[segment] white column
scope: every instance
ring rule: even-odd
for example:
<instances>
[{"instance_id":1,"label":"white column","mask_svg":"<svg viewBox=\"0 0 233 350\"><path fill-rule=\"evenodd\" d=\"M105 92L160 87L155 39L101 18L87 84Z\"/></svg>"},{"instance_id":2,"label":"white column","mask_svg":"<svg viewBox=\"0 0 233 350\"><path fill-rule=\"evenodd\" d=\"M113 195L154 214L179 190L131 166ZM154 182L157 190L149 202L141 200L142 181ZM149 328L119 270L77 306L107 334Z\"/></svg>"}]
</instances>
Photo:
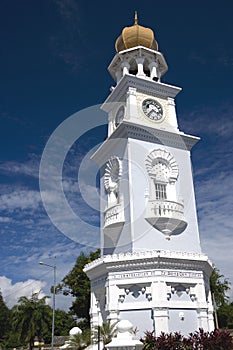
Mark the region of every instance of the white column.
<instances>
[{"instance_id":1,"label":"white column","mask_svg":"<svg viewBox=\"0 0 233 350\"><path fill-rule=\"evenodd\" d=\"M157 69L157 65L156 62L152 61L154 62L151 62L148 66L150 70L150 77L151 79L156 78L158 79Z\"/></svg>"},{"instance_id":2,"label":"white column","mask_svg":"<svg viewBox=\"0 0 233 350\"><path fill-rule=\"evenodd\" d=\"M138 66L138 71L136 76L144 76L142 77L146 76L143 69L144 58L142 57L138 57L137 59L136 57L136 62Z\"/></svg>"},{"instance_id":3,"label":"white column","mask_svg":"<svg viewBox=\"0 0 233 350\"><path fill-rule=\"evenodd\" d=\"M202 303L206 304L206 300L205 287L203 282L196 284L195 291L198 303Z\"/></svg>"},{"instance_id":4,"label":"white column","mask_svg":"<svg viewBox=\"0 0 233 350\"><path fill-rule=\"evenodd\" d=\"M168 333L169 332L168 321L169 317L169 313L168 308L164 308L160 307L158 308L153 308L153 312L154 330L155 336L159 336L161 333L162 332Z\"/></svg>"},{"instance_id":5,"label":"white column","mask_svg":"<svg viewBox=\"0 0 233 350\"><path fill-rule=\"evenodd\" d=\"M97 300L94 292L91 292L91 299L90 314L91 328L99 325L99 307L98 302Z\"/></svg>"},{"instance_id":6,"label":"white column","mask_svg":"<svg viewBox=\"0 0 233 350\"><path fill-rule=\"evenodd\" d=\"M167 286L165 282L163 281L154 281L151 286L152 294L152 298L153 306L156 307L164 307L166 303L166 307L167 305Z\"/></svg>"},{"instance_id":7,"label":"white column","mask_svg":"<svg viewBox=\"0 0 233 350\"><path fill-rule=\"evenodd\" d=\"M197 309L198 317L198 324L199 328L201 328L205 331L209 331L208 317L207 313L207 309L203 309L199 308L201 309Z\"/></svg>"},{"instance_id":8,"label":"white column","mask_svg":"<svg viewBox=\"0 0 233 350\"><path fill-rule=\"evenodd\" d=\"M133 117L137 117L137 105L136 92L136 88L129 87L128 91L127 92L127 101L126 106L127 110L126 117L127 119L131 119Z\"/></svg>"},{"instance_id":9,"label":"white column","mask_svg":"<svg viewBox=\"0 0 233 350\"><path fill-rule=\"evenodd\" d=\"M168 121L170 125L177 129L178 129L177 119L176 114L175 103L173 98L169 98L167 99L168 101L168 105L167 103L168 109Z\"/></svg>"},{"instance_id":10,"label":"white column","mask_svg":"<svg viewBox=\"0 0 233 350\"><path fill-rule=\"evenodd\" d=\"M123 77L125 74L129 74L129 70L130 66L128 62L127 61L123 61L121 65L121 66L123 70Z\"/></svg>"},{"instance_id":11,"label":"white column","mask_svg":"<svg viewBox=\"0 0 233 350\"><path fill-rule=\"evenodd\" d=\"M110 136L114 130L114 121L113 112L111 112L113 111L109 112L108 125L108 136Z\"/></svg>"},{"instance_id":12,"label":"white column","mask_svg":"<svg viewBox=\"0 0 233 350\"><path fill-rule=\"evenodd\" d=\"M165 332L165 333L169 331L168 322L169 315L167 305L167 287L165 282L163 281L157 281L153 282L151 287L152 291L152 301L153 305L152 310L153 314L154 328L155 334L156 336L160 335L161 332Z\"/></svg>"},{"instance_id":13,"label":"white column","mask_svg":"<svg viewBox=\"0 0 233 350\"><path fill-rule=\"evenodd\" d=\"M195 293L197 301L197 308L198 318L199 328L203 328L205 332L206 331L209 331L208 318L207 310L208 312L207 306L205 289L204 282L200 282L202 283L197 283L195 287Z\"/></svg>"},{"instance_id":14,"label":"white column","mask_svg":"<svg viewBox=\"0 0 233 350\"><path fill-rule=\"evenodd\" d=\"M117 321L118 319L119 310L118 304L119 294L119 290L118 288L113 281L110 280L106 282L106 305L105 307L108 312L108 319L112 321Z\"/></svg>"},{"instance_id":15,"label":"white column","mask_svg":"<svg viewBox=\"0 0 233 350\"><path fill-rule=\"evenodd\" d=\"M213 307L211 291L209 291L208 298L208 322L209 330L210 332L214 330L215 329L214 318L214 311Z\"/></svg>"}]
</instances>

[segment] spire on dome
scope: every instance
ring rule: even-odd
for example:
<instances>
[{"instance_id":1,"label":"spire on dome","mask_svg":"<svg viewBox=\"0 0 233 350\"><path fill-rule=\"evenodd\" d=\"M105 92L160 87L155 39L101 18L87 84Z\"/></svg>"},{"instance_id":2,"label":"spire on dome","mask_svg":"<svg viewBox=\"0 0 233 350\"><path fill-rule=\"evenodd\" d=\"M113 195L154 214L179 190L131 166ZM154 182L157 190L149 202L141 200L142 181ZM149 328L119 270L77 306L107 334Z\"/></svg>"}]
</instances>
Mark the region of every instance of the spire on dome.
<instances>
[{"instance_id":1,"label":"spire on dome","mask_svg":"<svg viewBox=\"0 0 233 350\"><path fill-rule=\"evenodd\" d=\"M138 23L138 15L136 10L135 12L134 21L134 25L137 25Z\"/></svg>"}]
</instances>

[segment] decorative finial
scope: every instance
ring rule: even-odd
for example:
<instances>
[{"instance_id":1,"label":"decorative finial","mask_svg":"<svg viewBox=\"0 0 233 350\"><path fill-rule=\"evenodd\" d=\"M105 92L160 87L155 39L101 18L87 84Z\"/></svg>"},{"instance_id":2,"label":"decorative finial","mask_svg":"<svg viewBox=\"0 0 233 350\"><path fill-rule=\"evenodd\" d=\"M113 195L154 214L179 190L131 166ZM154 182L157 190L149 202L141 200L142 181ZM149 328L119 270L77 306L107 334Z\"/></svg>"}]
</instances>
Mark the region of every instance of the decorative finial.
<instances>
[{"instance_id":1,"label":"decorative finial","mask_svg":"<svg viewBox=\"0 0 233 350\"><path fill-rule=\"evenodd\" d=\"M138 23L138 18L137 11L135 11L134 22L135 25L139 24Z\"/></svg>"}]
</instances>

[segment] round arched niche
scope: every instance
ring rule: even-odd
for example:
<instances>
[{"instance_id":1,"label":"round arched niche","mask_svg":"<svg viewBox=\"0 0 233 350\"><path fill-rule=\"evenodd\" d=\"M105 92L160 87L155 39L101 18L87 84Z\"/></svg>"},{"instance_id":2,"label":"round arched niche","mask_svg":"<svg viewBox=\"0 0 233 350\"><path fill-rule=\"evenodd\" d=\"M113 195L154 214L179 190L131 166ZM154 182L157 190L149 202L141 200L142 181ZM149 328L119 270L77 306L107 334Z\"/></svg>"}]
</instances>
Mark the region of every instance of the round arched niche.
<instances>
[{"instance_id":1,"label":"round arched niche","mask_svg":"<svg viewBox=\"0 0 233 350\"><path fill-rule=\"evenodd\" d=\"M107 192L109 193L118 191L119 182L120 176L121 178L122 170L121 163L118 157L111 157L107 162L105 168L104 181L104 185Z\"/></svg>"},{"instance_id":2,"label":"round arched niche","mask_svg":"<svg viewBox=\"0 0 233 350\"><path fill-rule=\"evenodd\" d=\"M169 183L175 182L178 178L179 173L178 166L178 165L173 155L165 150L157 149L156 151L156 149L149 153L149 154L146 159L145 164L148 173L150 177L156 180L164 182L171 182Z\"/></svg>"}]
</instances>

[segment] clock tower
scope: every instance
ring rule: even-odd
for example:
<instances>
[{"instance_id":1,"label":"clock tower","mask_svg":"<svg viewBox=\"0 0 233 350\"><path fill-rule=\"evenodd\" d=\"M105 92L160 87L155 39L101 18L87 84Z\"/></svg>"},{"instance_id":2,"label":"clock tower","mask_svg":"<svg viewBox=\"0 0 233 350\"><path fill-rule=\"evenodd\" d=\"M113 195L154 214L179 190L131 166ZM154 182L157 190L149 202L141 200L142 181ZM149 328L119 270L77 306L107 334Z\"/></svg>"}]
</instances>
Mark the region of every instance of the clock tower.
<instances>
[{"instance_id":1,"label":"clock tower","mask_svg":"<svg viewBox=\"0 0 233 350\"><path fill-rule=\"evenodd\" d=\"M202 253L200 244L191 164L190 151L199 138L185 133L179 130L175 104L175 98L182 88L164 83L160 80L168 69L164 56L159 50L153 31L138 24L137 14L135 14L135 24L123 29L115 44L116 54L108 68L115 84L101 108L108 114L108 137L91 158L99 164L100 169L101 219L101 257L86 266L85 270L91 281L91 325L95 326L108 321L128 320L139 330L138 337L144 336L144 331L154 331L157 336L162 332L180 331L184 335L202 328L207 331L214 330L213 310L209 282L212 266L206 255Z\"/></svg>"}]
</instances>

